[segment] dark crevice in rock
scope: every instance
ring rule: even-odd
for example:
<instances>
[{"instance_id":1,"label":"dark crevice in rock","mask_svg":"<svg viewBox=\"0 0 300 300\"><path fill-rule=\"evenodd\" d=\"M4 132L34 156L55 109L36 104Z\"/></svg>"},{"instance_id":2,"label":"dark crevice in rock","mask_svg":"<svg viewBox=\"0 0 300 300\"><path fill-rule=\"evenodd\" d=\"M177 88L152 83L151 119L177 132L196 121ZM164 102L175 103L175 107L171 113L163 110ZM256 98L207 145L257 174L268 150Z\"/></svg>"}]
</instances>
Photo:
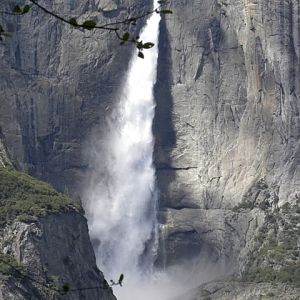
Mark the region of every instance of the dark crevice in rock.
<instances>
[{"instance_id":1,"label":"dark crevice in rock","mask_svg":"<svg viewBox=\"0 0 300 300\"><path fill-rule=\"evenodd\" d=\"M159 166L155 169L158 170L172 170L177 171L184 170L197 169L199 168L194 166L182 167L173 167L169 165L162 165L160 166Z\"/></svg>"},{"instance_id":2,"label":"dark crevice in rock","mask_svg":"<svg viewBox=\"0 0 300 300\"><path fill-rule=\"evenodd\" d=\"M154 165L157 167L162 164L169 164L171 160L170 155L170 151L176 144L176 133L173 124L173 97L171 91L173 79L172 72L171 49L170 47L169 34L166 27L165 18L160 23L159 48L157 76L157 81L154 87L154 95L156 102L155 115L153 123L153 133L155 138L154 153ZM163 206L165 201L169 196L168 194L169 186L174 180L175 178L173 174L169 174L168 176L163 176L157 171L157 180L158 188L160 191L160 197L159 201L161 206Z\"/></svg>"},{"instance_id":3,"label":"dark crevice in rock","mask_svg":"<svg viewBox=\"0 0 300 300\"><path fill-rule=\"evenodd\" d=\"M171 92L172 81L171 66L172 65L170 52L169 39L165 23L166 22L162 21L160 26L159 47L158 65L157 74L157 81L154 88L154 94L156 102L155 116L153 124L153 130L156 141L155 146L157 149L158 147L165 148L170 148L176 144L176 134L173 125L172 115L173 99Z\"/></svg>"}]
</instances>

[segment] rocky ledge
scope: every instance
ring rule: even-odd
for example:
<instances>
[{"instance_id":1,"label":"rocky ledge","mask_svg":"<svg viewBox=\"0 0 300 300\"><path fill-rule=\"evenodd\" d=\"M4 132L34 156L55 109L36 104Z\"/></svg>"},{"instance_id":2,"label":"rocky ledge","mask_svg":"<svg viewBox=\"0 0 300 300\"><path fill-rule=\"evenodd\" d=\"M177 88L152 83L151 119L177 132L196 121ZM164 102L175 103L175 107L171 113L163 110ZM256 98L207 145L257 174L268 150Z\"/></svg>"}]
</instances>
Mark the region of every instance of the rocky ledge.
<instances>
[{"instance_id":1,"label":"rocky ledge","mask_svg":"<svg viewBox=\"0 0 300 300\"><path fill-rule=\"evenodd\" d=\"M220 281L220 282L207 283L196 289L189 294L185 295L185 299L190 298L194 300L233 300L231 299L240 300L258 300L256 299L265 300L294 300L299 299L300 295L300 290L292 287L286 284L256 283L257 284L234 281L233 282L225 281L224 282Z\"/></svg>"},{"instance_id":2,"label":"rocky ledge","mask_svg":"<svg viewBox=\"0 0 300 300\"><path fill-rule=\"evenodd\" d=\"M7 267L5 276L1 275L0 286L0 299L7 300L14 299L34 299L38 300L45 299L89 299L115 300L110 288L96 265L94 254L89 240L86 221L81 215L74 211L61 215L52 215L41 218L38 222L32 223L15 222L2 231L0 242L3 260L0 264L2 268ZM8 257L14 257L15 263L8 261Z\"/></svg>"},{"instance_id":3,"label":"rocky ledge","mask_svg":"<svg viewBox=\"0 0 300 300\"><path fill-rule=\"evenodd\" d=\"M75 203L65 194L58 193L49 185L39 181L23 173L14 170L10 167L0 167L0 221L1 225L0 236L0 300L61 299L115 300L112 291L97 266L91 243L89 239L87 223L83 215L79 203Z\"/></svg>"}]
</instances>

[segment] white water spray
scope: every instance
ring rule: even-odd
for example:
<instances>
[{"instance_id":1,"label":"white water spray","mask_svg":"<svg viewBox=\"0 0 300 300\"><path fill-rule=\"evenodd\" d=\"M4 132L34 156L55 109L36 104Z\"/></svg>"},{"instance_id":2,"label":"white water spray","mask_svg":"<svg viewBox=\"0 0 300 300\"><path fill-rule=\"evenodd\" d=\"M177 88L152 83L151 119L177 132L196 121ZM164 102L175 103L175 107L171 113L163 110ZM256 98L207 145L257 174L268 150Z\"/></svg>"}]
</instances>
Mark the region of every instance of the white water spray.
<instances>
[{"instance_id":1,"label":"white water spray","mask_svg":"<svg viewBox=\"0 0 300 300\"><path fill-rule=\"evenodd\" d=\"M91 238L100 242L95 248L98 265L108 279L117 279L121 273L125 273L125 281L139 281L144 274L151 271L156 250L157 238L155 173L153 166L153 143L152 126L155 105L153 95L153 88L156 78L158 50L158 40L160 15L154 13L149 19L139 38L145 42L151 41L156 44L153 48L145 52L145 59L139 59L135 53L132 59L117 111L109 120L109 131L105 145L101 144L95 164L101 169L95 172L86 201L86 208ZM122 291L120 291L120 300L122 297ZM153 5L158 6L157 0Z\"/></svg>"}]
</instances>

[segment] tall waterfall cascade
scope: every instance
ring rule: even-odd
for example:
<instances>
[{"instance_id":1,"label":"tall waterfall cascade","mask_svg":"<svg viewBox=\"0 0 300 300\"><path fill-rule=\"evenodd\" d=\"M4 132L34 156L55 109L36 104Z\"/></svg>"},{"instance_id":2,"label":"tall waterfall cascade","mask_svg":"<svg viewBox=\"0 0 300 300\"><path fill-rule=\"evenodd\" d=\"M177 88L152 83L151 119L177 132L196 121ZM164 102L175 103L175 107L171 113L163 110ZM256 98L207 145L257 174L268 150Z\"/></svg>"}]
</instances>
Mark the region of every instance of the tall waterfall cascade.
<instances>
[{"instance_id":1,"label":"tall waterfall cascade","mask_svg":"<svg viewBox=\"0 0 300 300\"><path fill-rule=\"evenodd\" d=\"M145 42L152 42L156 45L145 52L145 59L140 59L134 52L120 97L119 105L108 121L109 128L105 145L101 144L96 164L99 169L92 177L92 181L86 202L86 211L92 240L99 241L95 245L96 256L98 265L103 272L107 279L117 279L122 272L125 276L124 285L126 285L126 281L137 281L145 274L149 274L152 268L157 246L157 232L156 209L157 198L155 183L155 171L153 165L153 144L152 125L155 107L153 89L156 79L158 51L158 42L160 15L154 13L148 20L139 38ZM158 7L158 1L154 0L154 7ZM122 299L122 290L118 299Z\"/></svg>"}]
</instances>

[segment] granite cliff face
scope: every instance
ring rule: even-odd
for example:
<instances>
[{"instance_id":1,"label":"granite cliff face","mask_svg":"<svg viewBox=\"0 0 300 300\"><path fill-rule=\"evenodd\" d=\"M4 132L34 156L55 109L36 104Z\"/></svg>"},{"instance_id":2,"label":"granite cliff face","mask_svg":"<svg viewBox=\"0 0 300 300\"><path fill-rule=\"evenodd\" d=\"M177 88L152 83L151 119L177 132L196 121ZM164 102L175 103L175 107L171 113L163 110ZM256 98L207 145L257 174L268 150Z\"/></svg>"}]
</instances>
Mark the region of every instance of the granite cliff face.
<instances>
[{"instance_id":1,"label":"granite cliff face","mask_svg":"<svg viewBox=\"0 0 300 300\"><path fill-rule=\"evenodd\" d=\"M6 138L8 147L13 158L16 158L22 168L28 170L30 174L53 183L58 189L64 190L67 186L73 195L80 190L80 185L85 177L88 161L84 154L84 144L94 127L100 128L99 137L105 132L105 115L111 111L130 57L131 47L119 47L119 42L112 33L103 31L93 32L79 30L67 25L62 26L60 21L45 15L39 8L33 8L32 13L18 18L2 16L2 20L8 31L14 32L12 37L0 45L0 74L1 78L0 89L0 125ZM106 1L93 0L84 3L80 0L71 2L51 1L42 1L48 8L65 16L79 16L78 21L91 18L102 24L111 22L117 18L125 18L130 14L137 15L151 7L151 1ZM12 6L11 1L1 1L1 10L9 10ZM137 31L141 24L135 26Z\"/></svg>"},{"instance_id":2,"label":"granite cliff face","mask_svg":"<svg viewBox=\"0 0 300 300\"><path fill-rule=\"evenodd\" d=\"M130 57L131 47L119 47L119 41L109 32L86 32L62 25L59 21L46 15L40 9L32 8L32 12L22 17L12 17L1 15L1 23L7 31L12 32L12 36L0 45L0 94L0 167L9 164L9 155L18 168L26 170L32 175L51 183L61 190L68 190L71 195L78 195L88 166L88 160L84 153L84 142L88 141L93 128L97 127L104 133L105 114L111 111L114 104L113 100L118 91ZM29 224L17 222L5 227L1 235L1 252L12 257L25 268L29 275L43 284L61 288L62 284L67 283L72 287L84 290L67 293L62 296L29 279L12 276L1 280L0 299L115 299L102 274L97 268L84 217L77 212L67 214L51 215ZM137 14L149 9L151 3L140 3L140 1L96 1L75 1L64 3L57 1L39 1L51 10L67 16L77 16L79 21L91 18L100 23L111 22L117 18L124 18L131 14ZM9 0L0 2L1 11L9 11L16 5ZM104 287L97 289L84 289L97 286ZM136 31L143 25L138 23ZM25 1L15 1L22 5Z\"/></svg>"},{"instance_id":3,"label":"granite cliff face","mask_svg":"<svg viewBox=\"0 0 300 300\"><path fill-rule=\"evenodd\" d=\"M297 230L297 215L284 213L281 207L288 202L296 212L299 205L300 186L299 151L300 44L299 1L295 0L171 0L173 15L164 19L161 26L158 80L155 89L157 105L154 129L156 144L154 152L160 197L161 248L158 264L172 265L188 257L206 257L206 262L219 268L220 274L252 272L251 264L259 264L252 256L261 252L266 245L260 239L262 232L266 241L275 248L284 245L284 237ZM127 66L131 49L120 49L117 42L107 33L84 33L59 24L56 20L45 17L39 10L10 25L16 32L7 44L0 46L0 72L1 76L0 121L10 154L20 165L34 175L51 182L61 190L66 186L76 195L81 189L81 184L89 173L89 162L83 150L89 148L89 137L95 129L100 143L105 141L105 117L110 113ZM145 11L152 1L92 1L85 4L76 1L64 6L61 1L54 1L50 8L68 14L96 17L105 21L127 15L129 5L136 12ZM299 251L299 241L296 237L294 248L283 251ZM280 269L283 265L275 260L274 265ZM264 261L265 266L272 265L271 261ZM292 261L300 263L296 255ZM228 299L224 295L220 293L220 299ZM277 222L270 221L275 216ZM250 285L249 293L254 293Z\"/></svg>"},{"instance_id":4,"label":"granite cliff face","mask_svg":"<svg viewBox=\"0 0 300 300\"><path fill-rule=\"evenodd\" d=\"M168 236L167 248L171 255L178 249L192 250L199 254L211 256L211 262L218 260L222 266L225 262L226 270L239 269L240 265L230 260L239 257L240 249L248 249L247 237L252 239L265 219L263 209L250 210L265 201L274 208L287 202L296 204L299 193L299 150L300 42L299 1L269 1L265 0L225 1L198 1L171 1L174 15L162 24L162 30L159 73L161 77L156 87L157 109L155 132L157 139L155 158L158 171L158 180L161 197L161 221L164 225L164 236ZM242 213L231 210L244 202L253 203ZM191 238L195 244L194 249L188 249ZM237 253L232 247L237 244Z\"/></svg>"},{"instance_id":5,"label":"granite cliff face","mask_svg":"<svg viewBox=\"0 0 300 300\"><path fill-rule=\"evenodd\" d=\"M65 194L59 193L48 184L37 180L21 172L14 170L9 158L2 140L0 139L1 150L0 155L0 283L0 300L25 300L30 299L45 300L64 299L115 300L111 289L96 265L96 261L92 246L89 238L87 222L83 215L82 209L79 203L76 203ZM63 287L68 287L67 292Z\"/></svg>"},{"instance_id":6,"label":"granite cliff face","mask_svg":"<svg viewBox=\"0 0 300 300\"><path fill-rule=\"evenodd\" d=\"M169 185L163 183L161 187L163 201L162 205L171 207L226 208L234 207L258 180L265 179L272 193L278 195L280 204L286 201L294 201L299 184L298 156L299 136L299 38L299 1L204 1L172 1L175 15L167 20L164 31L162 60L169 61L168 80L169 86L164 88L169 91L171 110L164 112L169 114L171 119L169 132L173 133L173 139L159 139L157 162L161 174L174 177ZM160 96L158 85L158 114L164 98ZM163 122L157 122L157 134L160 138L160 125L164 126Z\"/></svg>"},{"instance_id":7,"label":"granite cliff face","mask_svg":"<svg viewBox=\"0 0 300 300\"><path fill-rule=\"evenodd\" d=\"M1 232L0 241L0 248L3 253L7 255L13 256L22 268L26 270L19 274L13 270L10 276L1 276L0 283L0 299L6 300L47 299L95 299L112 300L116 299L104 278L101 272L97 268L92 246L89 239L86 221L81 215L74 211L69 213L60 215L52 215L42 218L37 222L28 224L16 221ZM70 291L65 294L60 294L54 290L62 290L64 284L69 284Z\"/></svg>"}]
</instances>

